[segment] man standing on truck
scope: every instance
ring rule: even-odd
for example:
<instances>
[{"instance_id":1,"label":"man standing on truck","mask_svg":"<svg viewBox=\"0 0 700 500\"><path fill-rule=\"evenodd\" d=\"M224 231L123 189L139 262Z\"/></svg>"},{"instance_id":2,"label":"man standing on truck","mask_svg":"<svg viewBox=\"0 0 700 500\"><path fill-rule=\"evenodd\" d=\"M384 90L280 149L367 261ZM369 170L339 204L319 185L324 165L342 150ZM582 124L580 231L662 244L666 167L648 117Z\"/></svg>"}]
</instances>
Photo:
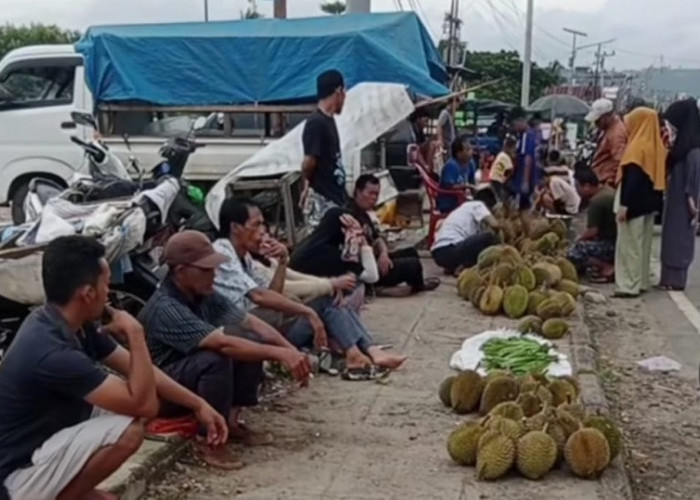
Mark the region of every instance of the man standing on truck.
<instances>
[{"instance_id":1,"label":"man standing on truck","mask_svg":"<svg viewBox=\"0 0 700 500\"><path fill-rule=\"evenodd\" d=\"M338 70L328 70L317 77L318 108L307 120L304 127L303 138L304 159L302 165L302 173L309 189L306 203L308 223L312 228L316 227L325 213L331 208L337 206L344 206L348 199L345 183L346 174L342 161L339 136L334 116L342 112L345 99L345 87L343 75Z\"/></svg>"}]
</instances>

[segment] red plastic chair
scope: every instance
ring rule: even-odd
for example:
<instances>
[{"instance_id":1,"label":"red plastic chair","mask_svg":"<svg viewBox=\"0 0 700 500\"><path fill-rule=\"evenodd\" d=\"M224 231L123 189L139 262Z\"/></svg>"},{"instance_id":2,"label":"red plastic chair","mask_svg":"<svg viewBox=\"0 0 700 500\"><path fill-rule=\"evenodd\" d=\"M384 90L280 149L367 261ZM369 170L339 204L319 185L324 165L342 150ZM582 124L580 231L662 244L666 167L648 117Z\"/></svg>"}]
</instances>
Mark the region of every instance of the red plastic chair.
<instances>
[{"instance_id":1,"label":"red plastic chair","mask_svg":"<svg viewBox=\"0 0 700 500\"><path fill-rule=\"evenodd\" d=\"M428 244L428 248L432 247L437 229L437 226L440 221L447 217L448 214L441 213L437 208L437 199L438 195L448 195L457 196L459 206L466 201L466 193L464 189L445 189L440 187L438 182L434 180L426 170L416 163L414 164L420 175L424 184L429 201L430 208L429 219Z\"/></svg>"}]
</instances>

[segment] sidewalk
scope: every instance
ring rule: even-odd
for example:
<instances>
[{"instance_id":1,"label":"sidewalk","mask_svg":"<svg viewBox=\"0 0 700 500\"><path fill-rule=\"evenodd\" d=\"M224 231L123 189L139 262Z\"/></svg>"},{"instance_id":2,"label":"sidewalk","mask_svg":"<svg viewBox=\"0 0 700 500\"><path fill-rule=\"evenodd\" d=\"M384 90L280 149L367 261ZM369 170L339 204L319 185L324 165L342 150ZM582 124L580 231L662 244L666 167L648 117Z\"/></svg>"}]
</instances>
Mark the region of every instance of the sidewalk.
<instances>
[{"instance_id":1,"label":"sidewalk","mask_svg":"<svg viewBox=\"0 0 700 500\"><path fill-rule=\"evenodd\" d=\"M161 487L176 490L178 481L197 482L201 490L180 496L197 500L205 495L208 500L232 498L267 500L272 499L443 499L466 500L486 498L506 498L510 500L554 499L617 500L628 498L627 480L619 461L607 470L600 481L580 481L567 472L555 471L538 483L515 476L493 483L476 482L473 468L463 468L452 464L445 450L446 435L461 420L438 402L437 388L442 379L449 374L448 359L465 338L491 328L516 324L502 317L492 318L483 316L456 296L453 279L449 279L435 292L410 298L375 300L363 314L379 343L393 343L395 351L407 353L410 357L405 369L392 375L386 383L352 383L326 377L316 378L309 389L297 391L248 415L248 423L273 431L278 439L272 447L239 451L248 466L239 472L225 474L192 466L165 476ZM595 360L586 329L579 323L575 334L564 339L559 347L585 368L581 377L585 402L596 406L605 404L595 373ZM159 498L157 487L148 492L147 498Z\"/></svg>"}]
</instances>

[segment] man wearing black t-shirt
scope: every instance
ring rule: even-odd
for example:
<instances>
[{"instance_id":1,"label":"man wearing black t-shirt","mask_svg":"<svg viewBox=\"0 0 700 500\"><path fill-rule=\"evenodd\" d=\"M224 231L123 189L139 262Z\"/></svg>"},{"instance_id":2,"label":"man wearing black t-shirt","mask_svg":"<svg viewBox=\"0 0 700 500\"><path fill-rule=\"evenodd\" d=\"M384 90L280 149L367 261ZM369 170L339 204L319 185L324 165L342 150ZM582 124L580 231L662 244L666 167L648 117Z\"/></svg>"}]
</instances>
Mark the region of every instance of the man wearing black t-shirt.
<instances>
[{"instance_id":1,"label":"man wearing black t-shirt","mask_svg":"<svg viewBox=\"0 0 700 500\"><path fill-rule=\"evenodd\" d=\"M303 133L304 160L302 166L302 173L310 188L307 202L308 212L308 221L311 227L315 227L328 209L334 206L342 206L347 202L348 197L345 185L346 175L342 162L339 137L334 115L340 114L343 108L345 97L344 79L341 73L335 70L328 70L317 77L318 109L307 119Z\"/></svg>"}]
</instances>

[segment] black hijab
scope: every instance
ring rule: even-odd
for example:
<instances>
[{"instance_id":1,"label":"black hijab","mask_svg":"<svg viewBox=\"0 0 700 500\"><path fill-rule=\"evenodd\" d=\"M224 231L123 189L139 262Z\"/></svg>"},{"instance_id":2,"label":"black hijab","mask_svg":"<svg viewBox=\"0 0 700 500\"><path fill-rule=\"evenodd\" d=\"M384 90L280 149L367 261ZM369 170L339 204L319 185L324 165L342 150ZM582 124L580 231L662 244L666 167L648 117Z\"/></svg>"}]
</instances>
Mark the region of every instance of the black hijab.
<instances>
[{"instance_id":1,"label":"black hijab","mask_svg":"<svg viewBox=\"0 0 700 500\"><path fill-rule=\"evenodd\" d=\"M677 101L669 106L663 116L670 123L677 129L677 135L675 141L671 148L669 156L669 167L678 162L683 161L690 151L700 147L700 112L696 99L689 98L684 100Z\"/></svg>"}]
</instances>

